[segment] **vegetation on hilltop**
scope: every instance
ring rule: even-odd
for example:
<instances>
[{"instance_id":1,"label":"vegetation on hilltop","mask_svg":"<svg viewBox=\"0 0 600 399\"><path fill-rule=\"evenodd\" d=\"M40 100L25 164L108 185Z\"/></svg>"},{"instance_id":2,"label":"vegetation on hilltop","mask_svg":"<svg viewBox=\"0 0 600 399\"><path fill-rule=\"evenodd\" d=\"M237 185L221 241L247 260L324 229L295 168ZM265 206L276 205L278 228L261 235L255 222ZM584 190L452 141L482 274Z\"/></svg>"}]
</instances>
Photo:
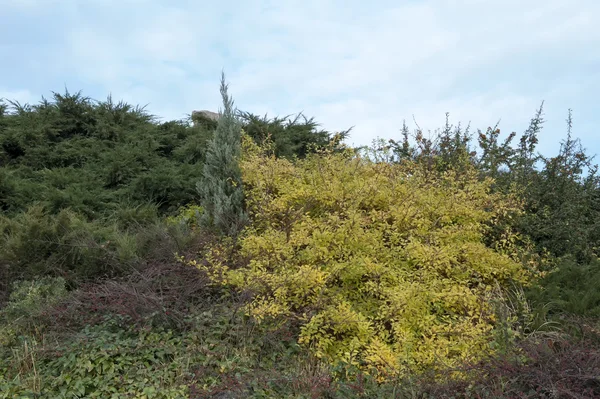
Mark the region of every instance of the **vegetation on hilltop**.
<instances>
[{"instance_id":1,"label":"vegetation on hilltop","mask_svg":"<svg viewBox=\"0 0 600 399\"><path fill-rule=\"evenodd\" d=\"M342 143L350 131L334 134L319 129L312 119L262 118L234 110L223 75L221 85L224 108L220 120L191 125L188 120L161 122L141 108L120 102L92 100L78 93L56 94L34 106L10 101L0 104L0 398L134 397L139 398L236 397L343 398L507 398L600 397L600 260L600 184L592 159L573 136L572 114L569 110L566 136L556 157L545 157L535 151L544 116L540 106L522 136L512 133L501 141L498 126L474 133L449 123L428 137L403 125L400 140L378 140L370 148L350 148Z\"/></svg>"},{"instance_id":2,"label":"vegetation on hilltop","mask_svg":"<svg viewBox=\"0 0 600 399\"><path fill-rule=\"evenodd\" d=\"M144 263L155 249L167 245L170 257L186 240L180 226L166 226L160 220L177 215L180 209L198 202L197 186L204 187L203 168L214 131L204 126L190 126L189 121L172 121L160 123L143 109L121 102L115 103L110 96L106 101L95 101L78 93L67 93L63 94L54 93L52 101L44 99L36 106L9 101L0 107L0 244L0 303L7 298L12 281L46 275L65 277L70 285L81 279L116 276ZM303 157L308 149L326 144L330 134L316 129L313 123L291 122L284 126L280 120L259 120L246 113L249 119L240 126L255 133L258 141L260 131L267 137L274 134L283 142L302 133L298 152L287 149L286 157Z\"/></svg>"}]
</instances>

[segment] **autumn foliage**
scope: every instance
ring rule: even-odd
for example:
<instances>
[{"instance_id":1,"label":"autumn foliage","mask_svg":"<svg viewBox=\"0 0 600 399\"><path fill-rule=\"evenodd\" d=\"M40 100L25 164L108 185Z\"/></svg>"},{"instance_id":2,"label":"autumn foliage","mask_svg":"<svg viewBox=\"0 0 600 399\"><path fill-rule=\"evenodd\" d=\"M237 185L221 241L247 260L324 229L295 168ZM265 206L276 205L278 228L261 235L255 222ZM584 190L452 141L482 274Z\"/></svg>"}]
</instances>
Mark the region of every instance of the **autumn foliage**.
<instances>
[{"instance_id":1,"label":"autumn foliage","mask_svg":"<svg viewBox=\"0 0 600 399\"><path fill-rule=\"evenodd\" d=\"M510 249L511 235L507 233L503 252L485 246L483 237L496 220L518 210L509 199L490 193L490 181L478 179L475 170L456 172L448 171L434 177L425 175L414 163L380 163L351 150L341 152L325 151L294 162L276 158L246 138L241 166L251 224L240 236L234 262L226 244L214 247L206 255L207 262L193 264L208 271L214 282L253 294L246 312L257 320L273 321L292 318L301 323L299 342L308 346L318 356L334 364L352 365L383 378L407 371L446 366L477 358L491 350L489 343L495 318L490 299L495 289L515 280L523 282L529 277Z\"/></svg>"}]
</instances>

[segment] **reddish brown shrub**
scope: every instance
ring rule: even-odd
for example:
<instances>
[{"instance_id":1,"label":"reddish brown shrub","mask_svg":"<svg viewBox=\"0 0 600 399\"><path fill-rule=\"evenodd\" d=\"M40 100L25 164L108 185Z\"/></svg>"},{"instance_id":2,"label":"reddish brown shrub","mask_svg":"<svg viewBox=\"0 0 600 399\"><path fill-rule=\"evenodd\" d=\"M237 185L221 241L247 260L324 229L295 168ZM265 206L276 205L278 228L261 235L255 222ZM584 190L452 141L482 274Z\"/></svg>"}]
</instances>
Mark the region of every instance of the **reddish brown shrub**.
<instances>
[{"instance_id":1,"label":"reddish brown shrub","mask_svg":"<svg viewBox=\"0 0 600 399\"><path fill-rule=\"evenodd\" d=\"M467 366L462 369L471 375L470 381L466 381L438 384L430 382L423 384L424 391L436 398L574 398L600 398L600 347L597 340L593 339L589 331L586 337L578 339L557 336L524 340L519 344L517 353L489 359L477 364Z\"/></svg>"}]
</instances>

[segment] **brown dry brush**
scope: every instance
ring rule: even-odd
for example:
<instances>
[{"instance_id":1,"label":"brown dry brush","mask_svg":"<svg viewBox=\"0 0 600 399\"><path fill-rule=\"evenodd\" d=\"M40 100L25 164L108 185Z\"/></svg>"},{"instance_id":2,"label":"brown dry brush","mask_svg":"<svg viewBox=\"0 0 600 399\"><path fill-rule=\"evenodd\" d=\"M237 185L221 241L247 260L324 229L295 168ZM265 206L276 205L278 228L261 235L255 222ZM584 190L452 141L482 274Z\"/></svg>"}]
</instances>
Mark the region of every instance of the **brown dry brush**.
<instances>
[{"instance_id":1,"label":"brown dry brush","mask_svg":"<svg viewBox=\"0 0 600 399\"><path fill-rule=\"evenodd\" d=\"M469 379L441 384L425 380L421 381L421 388L429 397L444 398L540 398L600 398L600 347L596 339L588 338L556 337L527 339L517 345L517 353L487 359L476 364L466 365L460 369L469 375Z\"/></svg>"},{"instance_id":2,"label":"brown dry brush","mask_svg":"<svg viewBox=\"0 0 600 399\"><path fill-rule=\"evenodd\" d=\"M105 317L112 315L120 315L128 317L133 323L144 324L150 322L172 328L183 328L185 324L184 320L191 307L202 307L218 299L219 293L211 286L205 273L198 269L179 262L172 255L170 260L162 259L149 261L142 267L121 278L85 283L81 285L64 300L54 306L48 308L42 315L40 320L53 331L76 332L83 326L101 323ZM197 251L199 245L189 248L186 252Z\"/></svg>"}]
</instances>

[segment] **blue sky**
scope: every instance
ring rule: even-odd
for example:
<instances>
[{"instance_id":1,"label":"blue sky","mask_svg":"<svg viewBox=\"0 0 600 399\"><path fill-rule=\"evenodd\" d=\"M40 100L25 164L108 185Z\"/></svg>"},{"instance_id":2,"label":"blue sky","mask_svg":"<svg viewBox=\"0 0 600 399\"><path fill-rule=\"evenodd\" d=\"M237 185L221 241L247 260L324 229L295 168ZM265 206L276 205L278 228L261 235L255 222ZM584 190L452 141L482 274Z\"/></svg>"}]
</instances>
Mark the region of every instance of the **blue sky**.
<instances>
[{"instance_id":1,"label":"blue sky","mask_svg":"<svg viewBox=\"0 0 600 399\"><path fill-rule=\"evenodd\" d=\"M349 143L368 144L376 137L398 138L403 118L414 129L413 116L424 130L442 127L446 112L450 112L451 122L483 129L499 121L502 132L523 131L543 99L546 123L539 148L546 155L554 154L566 130L565 118L572 107L576 134L591 153L600 153L600 98L600 2L596 0L429 0L367 2L363 0L255 0L218 2L171 0L0 0L0 77L0 97L35 103L52 91L63 92L65 87L96 99L105 99L110 92L114 99L147 106L148 111L166 119L184 118L195 109L220 109L219 80L223 69L237 107L260 115L281 116L303 112L328 130L339 131L355 125Z\"/></svg>"}]
</instances>

